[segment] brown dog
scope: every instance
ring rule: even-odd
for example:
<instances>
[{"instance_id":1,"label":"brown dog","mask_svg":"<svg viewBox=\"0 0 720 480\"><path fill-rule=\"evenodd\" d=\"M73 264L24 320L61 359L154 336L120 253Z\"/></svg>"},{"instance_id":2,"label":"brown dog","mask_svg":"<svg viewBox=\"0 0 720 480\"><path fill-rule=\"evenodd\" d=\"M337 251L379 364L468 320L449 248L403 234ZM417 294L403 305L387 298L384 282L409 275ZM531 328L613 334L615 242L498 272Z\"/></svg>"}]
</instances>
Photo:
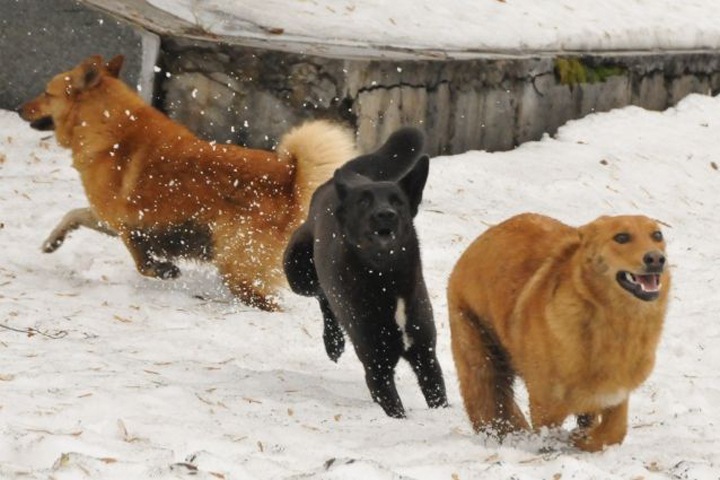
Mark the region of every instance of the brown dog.
<instances>
[{"instance_id":1,"label":"brown dog","mask_svg":"<svg viewBox=\"0 0 720 480\"><path fill-rule=\"evenodd\" d=\"M329 178L338 166L357 155L352 133L327 121L309 122L285 134L276 152L210 143L199 139L188 130L147 104L132 90L117 78L124 59L119 55L105 65L101 56L92 56L71 70L58 74L48 84L44 93L21 107L20 114L34 129L54 130L59 145L72 149L74 166L79 172L91 208L70 211L45 243L45 251L53 251L61 245L68 232L81 226L119 235L132 255L139 272L150 277L175 278L180 270L170 261L176 258L190 258L212 261L218 268L227 286L243 303L272 311L278 307L272 296L283 279L281 259L285 244L290 234L304 216L313 190Z\"/></svg>"},{"instance_id":2,"label":"brown dog","mask_svg":"<svg viewBox=\"0 0 720 480\"><path fill-rule=\"evenodd\" d=\"M469 247L456 264L449 280L448 301L453 353L466 410L476 431L491 428L501 436L509 432L530 427L513 397L513 382L516 375L524 380L529 396L531 421L534 428L560 426L568 415L577 415L578 427L573 433L574 444L583 450L594 451L622 441L626 435L629 393L645 380L651 372L666 310L670 280L664 252L665 245L658 223L644 216L602 217L580 228L573 228L548 217L523 213L486 231Z\"/></svg>"}]
</instances>

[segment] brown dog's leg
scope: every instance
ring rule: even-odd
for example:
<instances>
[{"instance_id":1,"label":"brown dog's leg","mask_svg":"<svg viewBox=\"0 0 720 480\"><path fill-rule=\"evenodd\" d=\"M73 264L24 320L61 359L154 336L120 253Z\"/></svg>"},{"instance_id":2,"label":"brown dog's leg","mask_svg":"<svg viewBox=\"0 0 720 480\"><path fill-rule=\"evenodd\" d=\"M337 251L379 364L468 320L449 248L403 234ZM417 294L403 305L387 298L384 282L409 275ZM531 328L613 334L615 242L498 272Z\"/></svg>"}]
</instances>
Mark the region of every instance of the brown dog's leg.
<instances>
[{"instance_id":1,"label":"brown dog's leg","mask_svg":"<svg viewBox=\"0 0 720 480\"><path fill-rule=\"evenodd\" d=\"M514 375L501 348L492 334L482 326L479 319L475 319L474 315L455 307L451 303L449 313L452 338L452 348L462 395L468 415L475 430L480 431L492 428L501 438L509 432L530 428L514 399L513 384Z\"/></svg>"},{"instance_id":2,"label":"brown dog's leg","mask_svg":"<svg viewBox=\"0 0 720 480\"><path fill-rule=\"evenodd\" d=\"M158 260L153 256L152 249L153 239L148 237L148 234L139 230L128 230L121 232L120 236L131 254L136 265L138 272L145 276L156 278L166 279L177 278L180 274L180 269L171 262Z\"/></svg>"},{"instance_id":3,"label":"brown dog's leg","mask_svg":"<svg viewBox=\"0 0 720 480\"><path fill-rule=\"evenodd\" d=\"M600 422L587 429L579 429L573 432L573 442L577 448L587 451L598 451L609 445L621 443L625 437L627 432L628 400L626 400L617 406L608 408L602 411Z\"/></svg>"},{"instance_id":4,"label":"brown dog's leg","mask_svg":"<svg viewBox=\"0 0 720 480\"><path fill-rule=\"evenodd\" d=\"M247 265L242 263L241 256L234 260L232 256L222 255L218 255L215 259L216 264L225 284L233 295L239 299L244 304L266 311L276 311L280 310L279 305L272 299L271 290L267 277L261 272L256 271L255 265Z\"/></svg>"},{"instance_id":5,"label":"brown dog's leg","mask_svg":"<svg viewBox=\"0 0 720 480\"><path fill-rule=\"evenodd\" d=\"M234 224L227 223L216 228L213 234L215 256L213 260L231 293L243 303L265 311L276 311L280 310L279 304L272 298L276 287L280 284L283 277L282 268L282 250L285 246L278 240L281 234L277 232L257 230L247 232L242 236L238 235L238 227L231 228Z\"/></svg>"},{"instance_id":6,"label":"brown dog's leg","mask_svg":"<svg viewBox=\"0 0 720 480\"><path fill-rule=\"evenodd\" d=\"M112 236L117 236L117 233L106 224L100 220L90 208L78 208L68 212L53 230L48 237L43 243L42 250L46 253L51 253L58 249L63 243L67 235L80 227L85 227Z\"/></svg>"},{"instance_id":7,"label":"brown dog's leg","mask_svg":"<svg viewBox=\"0 0 720 480\"><path fill-rule=\"evenodd\" d=\"M262 310L271 312L280 310L279 304L263 291L253 286L251 282L244 280L238 280L233 274L228 275L223 275L224 282L234 296L236 296L242 303Z\"/></svg>"}]
</instances>

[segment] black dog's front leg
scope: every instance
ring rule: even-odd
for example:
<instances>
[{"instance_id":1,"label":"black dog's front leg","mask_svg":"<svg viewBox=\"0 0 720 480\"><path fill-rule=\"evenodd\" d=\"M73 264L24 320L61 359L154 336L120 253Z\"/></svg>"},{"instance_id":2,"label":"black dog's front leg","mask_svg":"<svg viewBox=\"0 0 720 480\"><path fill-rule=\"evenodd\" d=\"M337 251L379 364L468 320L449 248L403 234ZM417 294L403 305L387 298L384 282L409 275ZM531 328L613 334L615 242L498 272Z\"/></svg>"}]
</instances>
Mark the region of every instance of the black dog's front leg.
<instances>
[{"instance_id":1,"label":"black dog's front leg","mask_svg":"<svg viewBox=\"0 0 720 480\"><path fill-rule=\"evenodd\" d=\"M413 346L406 352L405 357L411 365L416 376L420 387L427 404L431 408L447 407L448 405L445 386L442 371L433 347L429 346Z\"/></svg>"},{"instance_id":2,"label":"black dog's front leg","mask_svg":"<svg viewBox=\"0 0 720 480\"><path fill-rule=\"evenodd\" d=\"M406 418L405 410L397 391L394 379L394 371L390 370L370 368L365 367L366 382L371 393L373 400L380 405L388 416L395 418Z\"/></svg>"},{"instance_id":3,"label":"black dog's front leg","mask_svg":"<svg viewBox=\"0 0 720 480\"><path fill-rule=\"evenodd\" d=\"M324 295L318 295L318 299L322 313L324 325L323 334L323 338L326 352L328 356L333 362L337 362L344 350L345 344L345 338L342 330L336 319L334 314L331 309L328 301Z\"/></svg>"},{"instance_id":4,"label":"black dog's front leg","mask_svg":"<svg viewBox=\"0 0 720 480\"><path fill-rule=\"evenodd\" d=\"M388 416L395 418L405 418L405 410L397 391L394 376L395 367L399 359L399 354L393 352L387 348L382 348L383 342L378 339L371 345L355 345L358 356L364 366L366 382L374 401L380 405Z\"/></svg>"}]
</instances>

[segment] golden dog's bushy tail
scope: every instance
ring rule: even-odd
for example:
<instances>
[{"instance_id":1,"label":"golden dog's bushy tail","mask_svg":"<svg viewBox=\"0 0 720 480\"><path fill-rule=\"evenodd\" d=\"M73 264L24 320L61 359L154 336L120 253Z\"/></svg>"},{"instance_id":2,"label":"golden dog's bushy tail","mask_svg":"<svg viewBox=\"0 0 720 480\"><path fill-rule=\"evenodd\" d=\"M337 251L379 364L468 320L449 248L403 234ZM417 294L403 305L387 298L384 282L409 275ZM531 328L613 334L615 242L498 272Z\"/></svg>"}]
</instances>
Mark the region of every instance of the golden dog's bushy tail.
<instances>
[{"instance_id":1,"label":"golden dog's bushy tail","mask_svg":"<svg viewBox=\"0 0 720 480\"><path fill-rule=\"evenodd\" d=\"M330 179L337 168L358 155L354 134L350 129L333 122L324 120L313 120L294 128L282 137L277 150L278 154L281 158L288 158L295 166L296 170L294 187L295 191L296 203L299 208L298 217L305 217L313 193L321 184Z\"/></svg>"}]
</instances>

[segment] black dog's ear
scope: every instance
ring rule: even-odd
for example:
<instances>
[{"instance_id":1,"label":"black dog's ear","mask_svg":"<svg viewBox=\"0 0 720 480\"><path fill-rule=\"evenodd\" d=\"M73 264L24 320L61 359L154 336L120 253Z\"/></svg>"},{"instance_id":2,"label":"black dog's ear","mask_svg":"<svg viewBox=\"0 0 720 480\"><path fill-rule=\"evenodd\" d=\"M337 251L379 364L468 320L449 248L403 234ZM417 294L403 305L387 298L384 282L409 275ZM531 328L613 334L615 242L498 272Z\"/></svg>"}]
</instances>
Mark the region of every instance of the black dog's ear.
<instances>
[{"instance_id":1,"label":"black dog's ear","mask_svg":"<svg viewBox=\"0 0 720 480\"><path fill-rule=\"evenodd\" d=\"M400 188L404 191L408 198L410 203L411 213L413 217L417 214L419 205L421 203L423 191L429 174L429 158L426 154L418 159L414 167L401 179L398 182Z\"/></svg>"},{"instance_id":2,"label":"black dog's ear","mask_svg":"<svg viewBox=\"0 0 720 480\"><path fill-rule=\"evenodd\" d=\"M391 134L383 145L374 152L355 158L344 165L341 169L353 171L376 181L396 181L404 175L415 163L422 153L424 141L424 134L419 129L412 127L404 127Z\"/></svg>"}]
</instances>

